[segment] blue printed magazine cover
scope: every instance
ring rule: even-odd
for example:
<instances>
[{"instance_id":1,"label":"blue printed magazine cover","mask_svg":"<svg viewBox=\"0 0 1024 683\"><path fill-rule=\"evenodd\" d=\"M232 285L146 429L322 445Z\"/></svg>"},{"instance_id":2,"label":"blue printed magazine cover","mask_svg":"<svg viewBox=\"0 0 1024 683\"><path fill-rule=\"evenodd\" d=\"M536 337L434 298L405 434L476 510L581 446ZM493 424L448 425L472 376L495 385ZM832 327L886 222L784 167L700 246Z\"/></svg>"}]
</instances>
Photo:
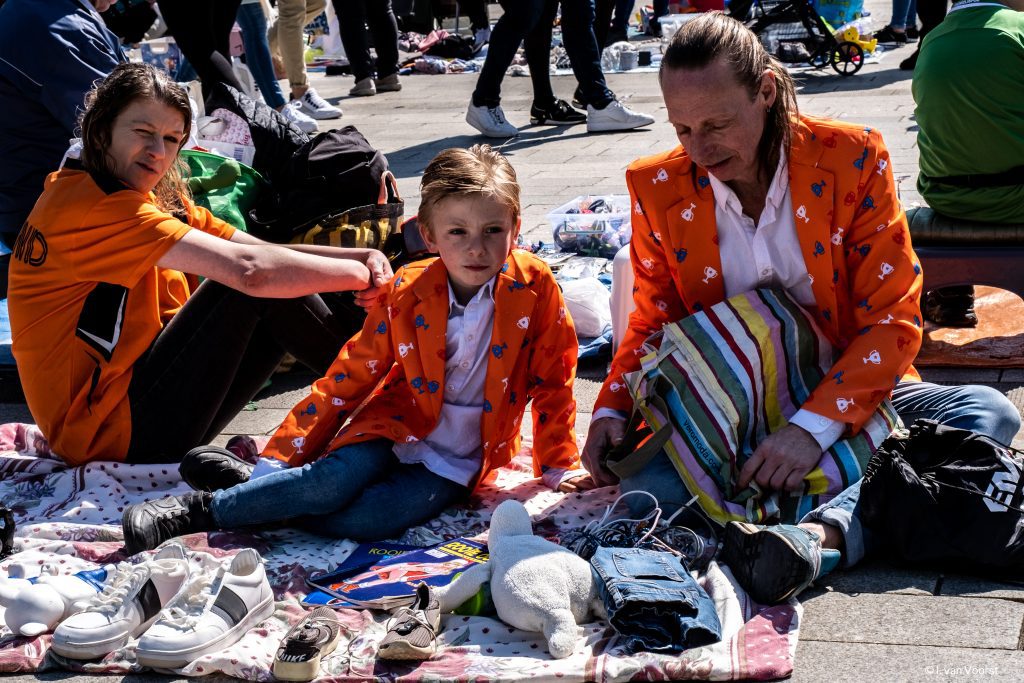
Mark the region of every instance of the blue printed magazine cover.
<instances>
[{"instance_id":1,"label":"blue printed magazine cover","mask_svg":"<svg viewBox=\"0 0 1024 683\"><path fill-rule=\"evenodd\" d=\"M418 548L389 543L362 544L336 569L330 572L311 576L307 581L315 590L302 601L309 606L325 605L338 608L388 609L409 603L414 595L416 585L422 582L434 587L447 585L470 566L488 561L486 544L462 537L427 548Z\"/></svg>"}]
</instances>

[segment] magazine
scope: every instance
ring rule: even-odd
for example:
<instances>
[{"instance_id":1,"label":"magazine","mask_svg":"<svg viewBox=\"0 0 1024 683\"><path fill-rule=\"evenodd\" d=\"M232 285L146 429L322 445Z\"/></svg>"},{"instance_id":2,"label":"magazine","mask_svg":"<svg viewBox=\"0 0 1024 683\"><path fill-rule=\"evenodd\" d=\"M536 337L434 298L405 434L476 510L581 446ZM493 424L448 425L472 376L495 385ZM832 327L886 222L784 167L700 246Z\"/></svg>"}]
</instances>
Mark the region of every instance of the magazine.
<instances>
[{"instance_id":1,"label":"magazine","mask_svg":"<svg viewBox=\"0 0 1024 683\"><path fill-rule=\"evenodd\" d=\"M307 581L315 590L302 601L307 605L322 605L366 609L387 609L409 604L419 583L425 583L435 587L447 585L469 567L488 560L486 544L462 537L430 547L407 551L353 570L354 563L344 570L345 562L334 571L311 576ZM366 544L378 546L407 547L394 544Z\"/></svg>"}]
</instances>

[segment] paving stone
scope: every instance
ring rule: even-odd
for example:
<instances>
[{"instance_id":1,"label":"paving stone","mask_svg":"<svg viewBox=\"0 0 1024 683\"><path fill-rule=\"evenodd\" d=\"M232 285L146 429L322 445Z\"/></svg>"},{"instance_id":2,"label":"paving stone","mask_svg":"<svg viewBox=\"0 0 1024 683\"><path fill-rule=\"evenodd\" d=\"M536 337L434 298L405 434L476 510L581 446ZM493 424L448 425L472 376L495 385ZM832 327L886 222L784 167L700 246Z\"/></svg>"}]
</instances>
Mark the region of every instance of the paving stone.
<instances>
[{"instance_id":1,"label":"paving stone","mask_svg":"<svg viewBox=\"0 0 1024 683\"><path fill-rule=\"evenodd\" d=\"M947 596L996 598L1024 603L1024 583L1012 583L971 576L953 574L943 576L940 588L940 595Z\"/></svg>"},{"instance_id":2,"label":"paving stone","mask_svg":"<svg viewBox=\"0 0 1024 683\"><path fill-rule=\"evenodd\" d=\"M1009 650L975 649L954 646L955 640L947 647L901 646L874 644L822 642L800 638L791 683L803 683L825 681L955 681L959 683L974 681L1019 681L1024 679L1024 652Z\"/></svg>"},{"instance_id":3,"label":"paving stone","mask_svg":"<svg viewBox=\"0 0 1024 683\"><path fill-rule=\"evenodd\" d=\"M290 409L278 408L265 408L254 410L242 410L225 428L222 433L227 435L242 434L252 435L267 434L273 431L279 426L289 412Z\"/></svg>"},{"instance_id":4,"label":"paving stone","mask_svg":"<svg viewBox=\"0 0 1024 683\"><path fill-rule=\"evenodd\" d=\"M903 568L880 562L872 562L859 565L847 571L834 571L815 583L815 594L831 591L852 595L867 594L883 594L932 595L939 575L936 571Z\"/></svg>"},{"instance_id":5,"label":"paving stone","mask_svg":"<svg viewBox=\"0 0 1024 683\"><path fill-rule=\"evenodd\" d=\"M803 601L804 617L800 638L841 643L870 643L900 645L923 645L944 646L954 643L962 647L1016 650L1020 641L1024 605L1004 600L978 598L940 597L863 593L853 596L837 592L826 592Z\"/></svg>"}]
</instances>

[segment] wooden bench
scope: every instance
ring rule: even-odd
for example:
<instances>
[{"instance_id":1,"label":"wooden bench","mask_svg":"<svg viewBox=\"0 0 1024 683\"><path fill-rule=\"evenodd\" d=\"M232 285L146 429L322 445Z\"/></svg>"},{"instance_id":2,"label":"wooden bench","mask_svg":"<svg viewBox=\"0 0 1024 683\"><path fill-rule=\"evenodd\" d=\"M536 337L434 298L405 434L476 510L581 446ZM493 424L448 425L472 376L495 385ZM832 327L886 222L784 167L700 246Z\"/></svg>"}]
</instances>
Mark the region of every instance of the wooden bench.
<instances>
[{"instance_id":1,"label":"wooden bench","mask_svg":"<svg viewBox=\"0 0 1024 683\"><path fill-rule=\"evenodd\" d=\"M926 206L907 210L907 215L913 248L920 260L923 270L925 291L958 285L987 285L1010 291L1024 298L1024 225L1000 225L953 219L935 212Z\"/></svg>"}]
</instances>

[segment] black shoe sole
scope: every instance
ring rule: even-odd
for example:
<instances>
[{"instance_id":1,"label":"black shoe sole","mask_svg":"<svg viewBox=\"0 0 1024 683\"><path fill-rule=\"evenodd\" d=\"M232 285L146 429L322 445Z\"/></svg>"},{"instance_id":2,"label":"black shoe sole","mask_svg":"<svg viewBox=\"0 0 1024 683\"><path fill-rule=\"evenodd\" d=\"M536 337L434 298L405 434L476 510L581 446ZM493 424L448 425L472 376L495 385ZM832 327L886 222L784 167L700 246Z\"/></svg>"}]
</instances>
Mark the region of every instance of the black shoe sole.
<instances>
[{"instance_id":1,"label":"black shoe sole","mask_svg":"<svg viewBox=\"0 0 1024 683\"><path fill-rule=\"evenodd\" d=\"M548 125L565 126L582 124L586 122L586 117L582 116L580 119L566 120L560 120L544 116L535 116L531 113L530 123L534 125Z\"/></svg>"},{"instance_id":2,"label":"black shoe sole","mask_svg":"<svg viewBox=\"0 0 1024 683\"><path fill-rule=\"evenodd\" d=\"M729 567L738 583L757 602L764 605L774 605L788 600L813 578L813 569L784 537L767 532L752 524L731 522L726 527L720 561ZM803 573L803 580L785 579Z\"/></svg>"}]
</instances>

